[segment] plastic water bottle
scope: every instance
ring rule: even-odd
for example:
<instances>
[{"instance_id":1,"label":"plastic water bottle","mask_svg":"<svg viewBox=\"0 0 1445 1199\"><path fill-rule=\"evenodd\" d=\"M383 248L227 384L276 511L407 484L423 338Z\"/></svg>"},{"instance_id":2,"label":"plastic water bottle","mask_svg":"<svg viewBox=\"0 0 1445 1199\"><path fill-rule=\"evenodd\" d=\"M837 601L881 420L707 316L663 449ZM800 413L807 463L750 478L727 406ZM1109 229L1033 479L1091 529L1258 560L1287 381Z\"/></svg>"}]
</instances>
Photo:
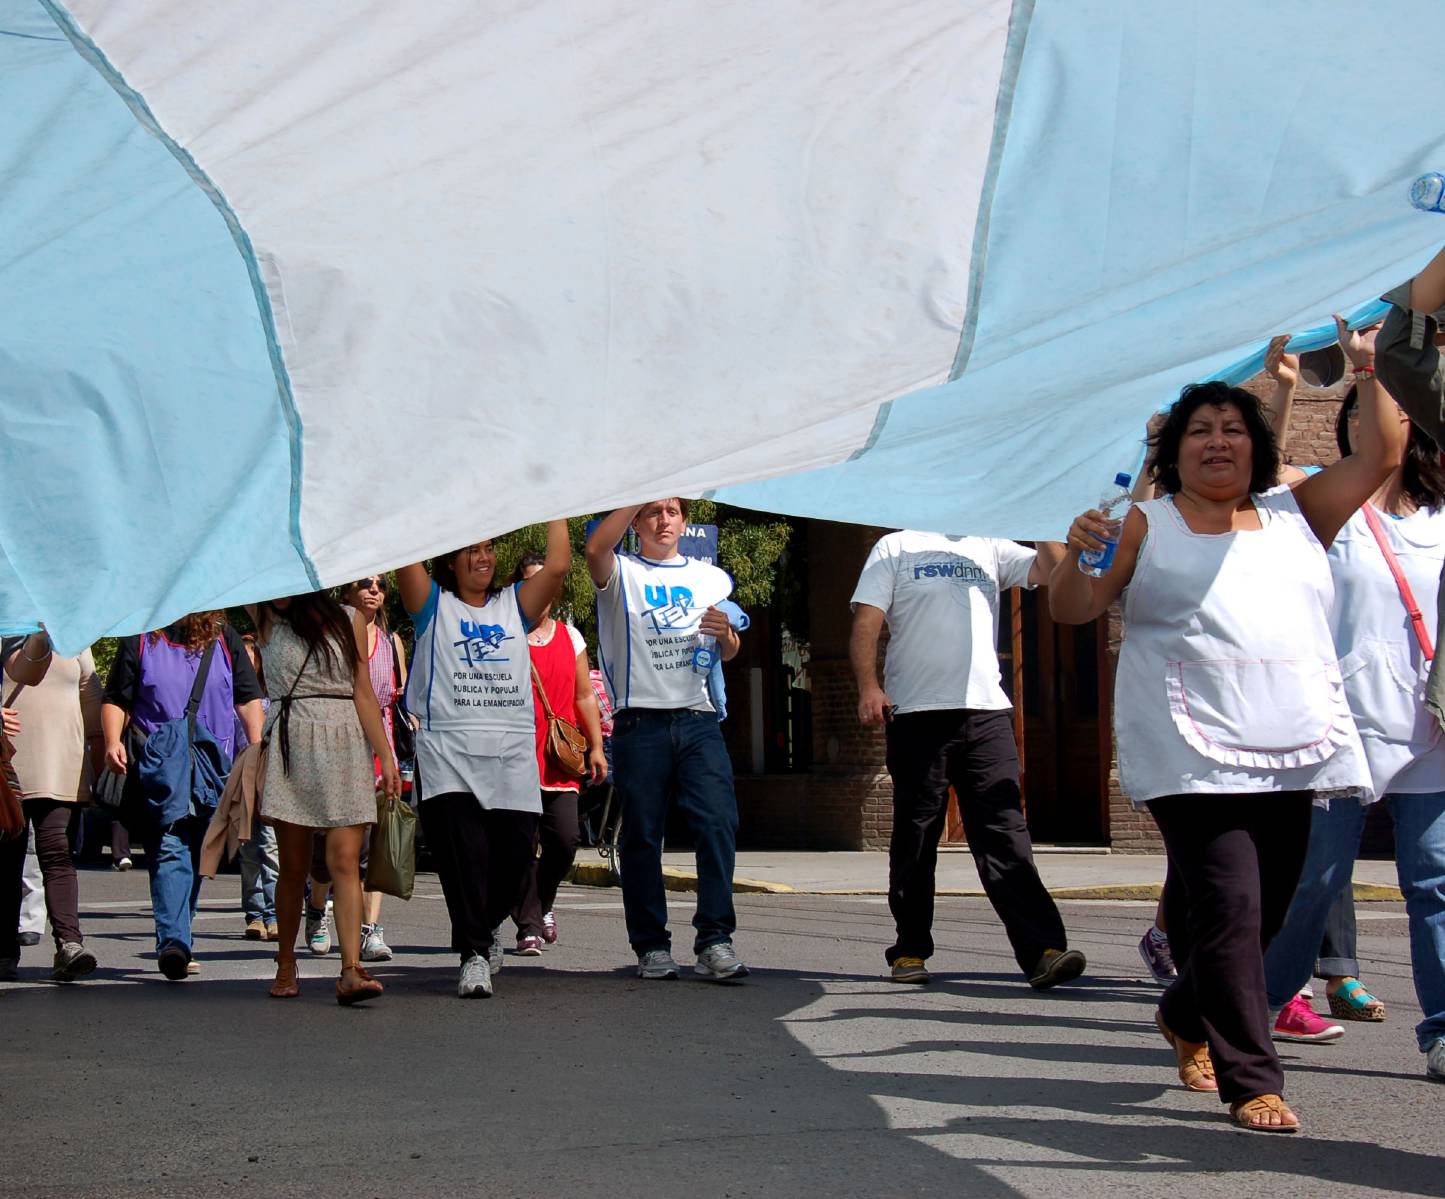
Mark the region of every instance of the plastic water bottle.
<instances>
[{"instance_id":1,"label":"plastic water bottle","mask_svg":"<svg viewBox=\"0 0 1445 1199\"><path fill-rule=\"evenodd\" d=\"M1081 572L1094 577L1102 576L1111 568L1122 529L1124 518L1132 502L1130 491L1132 475L1121 472L1116 475L1112 486L1106 490L1101 498L1098 508L1113 529L1113 537L1106 538L1104 549L1096 551L1085 551L1079 556L1078 567Z\"/></svg>"},{"instance_id":2,"label":"plastic water bottle","mask_svg":"<svg viewBox=\"0 0 1445 1199\"><path fill-rule=\"evenodd\" d=\"M1445 176L1437 172L1432 172L1421 176L1412 183L1409 194L1412 205L1421 212L1445 213Z\"/></svg>"},{"instance_id":3,"label":"plastic water bottle","mask_svg":"<svg viewBox=\"0 0 1445 1199\"><path fill-rule=\"evenodd\" d=\"M691 666L693 671L699 674L706 675L710 672L713 666L719 659L718 639L709 635L698 632L691 659Z\"/></svg>"}]
</instances>

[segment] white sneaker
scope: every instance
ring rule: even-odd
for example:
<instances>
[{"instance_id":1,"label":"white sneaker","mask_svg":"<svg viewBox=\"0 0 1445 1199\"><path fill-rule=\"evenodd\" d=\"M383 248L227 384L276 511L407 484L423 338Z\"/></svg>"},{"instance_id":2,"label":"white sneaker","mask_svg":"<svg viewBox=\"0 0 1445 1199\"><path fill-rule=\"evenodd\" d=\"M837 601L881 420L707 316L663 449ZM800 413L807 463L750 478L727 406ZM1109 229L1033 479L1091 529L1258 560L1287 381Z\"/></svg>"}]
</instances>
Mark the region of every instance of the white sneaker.
<instances>
[{"instance_id":1,"label":"white sneaker","mask_svg":"<svg viewBox=\"0 0 1445 1199\"><path fill-rule=\"evenodd\" d=\"M676 980L679 974L677 965L667 949L654 949L641 954L638 961L637 976L642 979L653 980Z\"/></svg>"},{"instance_id":2,"label":"white sneaker","mask_svg":"<svg viewBox=\"0 0 1445 1199\"><path fill-rule=\"evenodd\" d=\"M728 982L742 979L748 976L749 972L746 966L740 961L730 941L725 941L707 947L698 954L694 970L697 975L713 981Z\"/></svg>"},{"instance_id":3,"label":"white sneaker","mask_svg":"<svg viewBox=\"0 0 1445 1199\"><path fill-rule=\"evenodd\" d=\"M324 911L319 918L313 918L308 915L305 921L305 935L309 952L316 956L323 956L329 953L332 945L328 913Z\"/></svg>"},{"instance_id":4,"label":"white sneaker","mask_svg":"<svg viewBox=\"0 0 1445 1199\"><path fill-rule=\"evenodd\" d=\"M488 966L491 974L495 974L503 968L504 962L504 950L500 934L502 929L498 928L493 930L491 945L487 955Z\"/></svg>"},{"instance_id":5,"label":"white sneaker","mask_svg":"<svg viewBox=\"0 0 1445 1199\"><path fill-rule=\"evenodd\" d=\"M461 966L458 987L458 996L462 998L488 998L494 995L490 969L486 958L478 954L472 954Z\"/></svg>"},{"instance_id":6,"label":"white sneaker","mask_svg":"<svg viewBox=\"0 0 1445 1199\"><path fill-rule=\"evenodd\" d=\"M1427 1058L1426 1071L1427 1077L1440 1081L1445 1081L1445 1037L1434 1041L1427 1051Z\"/></svg>"}]
</instances>

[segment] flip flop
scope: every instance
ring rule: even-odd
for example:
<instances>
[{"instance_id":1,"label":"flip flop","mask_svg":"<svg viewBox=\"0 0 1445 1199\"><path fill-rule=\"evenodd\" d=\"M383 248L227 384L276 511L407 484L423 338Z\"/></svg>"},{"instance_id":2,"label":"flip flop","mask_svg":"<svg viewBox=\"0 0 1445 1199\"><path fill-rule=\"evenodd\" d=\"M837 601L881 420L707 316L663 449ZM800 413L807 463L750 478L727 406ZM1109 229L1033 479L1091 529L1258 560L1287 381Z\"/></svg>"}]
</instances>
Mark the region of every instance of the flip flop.
<instances>
[{"instance_id":1,"label":"flip flop","mask_svg":"<svg viewBox=\"0 0 1445 1199\"><path fill-rule=\"evenodd\" d=\"M1327 999L1331 1013L1334 1018L1365 1022L1383 1022L1387 1016L1384 1003L1372 995L1358 979L1350 979L1339 987L1333 994L1328 994Z\"/></svg>"}]
</instances>

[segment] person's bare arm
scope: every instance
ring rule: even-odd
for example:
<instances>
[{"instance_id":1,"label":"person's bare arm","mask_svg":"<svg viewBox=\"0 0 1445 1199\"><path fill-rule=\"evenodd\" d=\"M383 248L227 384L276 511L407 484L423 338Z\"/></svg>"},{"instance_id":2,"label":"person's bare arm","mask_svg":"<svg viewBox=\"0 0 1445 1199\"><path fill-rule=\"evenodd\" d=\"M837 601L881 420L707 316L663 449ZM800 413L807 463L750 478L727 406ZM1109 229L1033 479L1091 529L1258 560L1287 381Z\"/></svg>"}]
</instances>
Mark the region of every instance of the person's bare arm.
<instances>
[{"instance_id":1,"label":"person's bare arm","mask_svg":"<svg viewBox=\"0 0 1445 1199\"><path fill-rule=\"evenodd\" d=\"M4 669L16 683L33 687L43 681L53 660L53 653L48 633L42 630L26 637L12 652L4 664Z\"/></svg>"},{"instance_id":2,"label":"person's bare arm","mask_svg":"<svg viewBox=\"0 0 1445 1199\"><path fill-rule=\"evenodd\" d=\"M1273 379L1275 385L1271 395L1263 406L1281 455L1281 465L1275 482L1293 487L1308 477L1302 470L1282 461L1288 440L1294 399L1299 379L1298 356L1285 351L1285 347L1290 338L1290 334L1280 334L1271 339L1266 354L1265 372Z\"/></svg>"},{"instance_id":3,"label":"person's bare arm","mask_svg":"<svg viewBox=\"0 0 1445 1199\"><path fill-rule=\"evenodd\" d=\"M395 573L400 597L407 613L414 615L420 612L425 606L431 592L432 581L423 563L416 563L398 568Z\"/></svg>"},{"instance_id":4,"label":"person's bare arm","mask_svg":"<svg viewBox=\"0 0 1445 1199\"><path fill-rule=\"evenodd\" d=\"M877 656L878 644L885 621L885 613L879 608L862 602L855 604L849 643L849 655L859 695L858 716L860 723L866 727L883 724L892 702L877 680Z\"/></svg>"},{"instance_id":5,"label":"person's bare arm","mask_svg":"<svg viewBox=\"0 0 1445 1199\"><path fill-rule=\"evenodd\" d=\"M643 505L636 505L631 507L616 509L601 520L587 539L586 554L589 573L595 585L599 588L607 586L615 570L615 547L622 538Z\"/></svg>"},{"instance_id":6,"label":"person's bare arm","mask_svg":"<svg viewBox=\"0 0 1445 1199\"><path fill-rule=\"evenodd\" d=\"M741 645L740 635L732 628L726 615L716 607L709 607L702 615L699 625L699 632L713 637L717 640L720 655L723 661L729 661L739 652Z\"/></svg>"},{"instance_id":7,"label":"person's bare arm","mask_svg":"<svg viewBox=\"0 0 1445 1199\"><path fill-rule=\"evenodd\" d=\"M104 753L106 766L115 773L125 775L128 765L128 759L122 736L129 716L126 710L115 704L103 703L101 710L101 725L105 748Z\"/></svg>"},{"instance_id":8,"label":"person's bare arm","mask_svg":"<svg viewBox=\"0 0 1445 1199\"><path fill-rule=\"evenodd\" d=\"M1103 550L1110 527L1098 510L1091 510L1076 517L1069 530L1066 552L1055 566L1048 587L1050 613L1056 622L1068 624L1082 624L1101 616L1119 596L1132 578L1140 546L1147 528L1147 519L1139 508L1132 506L1126 515L1111 568L1098 578L1078 570L1079 557L1084 550Z\"/></svg>"},{"instance_id":9,"label":"person's bare arm","mask_svg":"<svg viewBox=\"0 0 1445 1199\"><path fill-rule=\"evenodd\" d=\"M546 551L543 566L519 585L517 592L518 603L523 615L529 623L535 622L560 595L571 563L571 547L566 519L559 519L548 522Z\"/></svg>"},{"instance_id":10,"label":"person's bare arm","mask_svg":"<svg viewBox=\"0 0 1445 1199\"><path fill-rule=\"evenodd\" d=\"M603 746L600 712L595 693L591 684L588 660L585 651L576 654L576 673L574 689L574 703L582 729L588 741L588 762L591 774L590 781L594 786L600 784L607 779L607 764Z\"/></svg>"},{"instance_id":11,"label":"person's bare arm","mask_svg":"<svg viewBox=\"0 0 1445 1199\"><path fill-rule=\"evenodd\" d=\"M1296 501L1320 543L1328 549L1341 528L1403 462L1408 426L1402 422L1397 405L1379 384L1373 372L1375 328L1353 332L1348 331L1342 317L1336 316L1341 345L1359 373L1356 379L1359 398L1359 423L1352 440L1352 453L1299 484L1294 490Z\"/></svg>"},{"instance_id":12,"label":"person's bare arm","mask_svg":"<svg viewBox=\"0 0 1445 1199\"><path fill-rule=\"evenodd\" d=\"M262 700L258 698L241 705L236 705L235 710L243 725L249 743L254 744L260 741L263 733L264 719L265 714Z\"/></svg>"},{"instance_id":13,"label":"person's bare arm","mask_svg":"<svg viewBox=\"0 0 1445 1199\"><path fill-rule=\"evenodd\" d=\"M354 665L353 670L353 702L370 747L381 765L382 790L391 798L399 798L401 794L401 781L395 757L387 739L383 717L370 680L368 661L368 630L365 620L360 613L353 610L352 617Z\"/></svg>"},{"instance_id":14,"label":"person's bare arm","mask_svg":"<svg viewBox=\"0 0 1445 1199\"><path fill-rule=\"evenodd\" d=\"M1061 543L1047 542L1036 542L1036 556L1030 568L1028 582L1033 587L1047 586L1054 568L1063 557L1067 548Z\"/></svg>"}]
</instances>

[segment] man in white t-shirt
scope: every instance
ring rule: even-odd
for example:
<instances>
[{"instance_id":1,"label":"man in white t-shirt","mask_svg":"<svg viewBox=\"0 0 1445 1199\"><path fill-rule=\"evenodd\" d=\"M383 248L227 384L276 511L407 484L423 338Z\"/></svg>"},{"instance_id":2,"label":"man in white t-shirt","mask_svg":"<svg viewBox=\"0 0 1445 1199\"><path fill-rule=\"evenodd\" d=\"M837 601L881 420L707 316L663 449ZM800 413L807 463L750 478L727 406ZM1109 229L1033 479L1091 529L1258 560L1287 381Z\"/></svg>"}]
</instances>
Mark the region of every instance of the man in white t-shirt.
<instances>
[{"instance_id":1,"label":"man in white t-shirt","mask_svg":"<svg viewBox=\"0 0 1445 1199\"><path fill-rule=\"evenodd\" d=\"M852 599L854 618L849 652L859 691L859 719L866 726L885 724L888 769L894 785L894 821L890 849L889 902L896 924L897 940L885 953L894 982L928 983L926 961L933 953L932 927L937 849L946 819L949 786L956 792L967 839L987 896L1002 920L1017 961L1032 986L1042 989L1076 978L1086 966L1083 954L1069 948L1059 911L1038 876L1020 798L1018 753L1012 726L1011 705L1002 688L996 648L1000 591L1044 583L1063 549L1048 542L1037 552L1010 541L904 530L883 536L868 556ZM883 688L876 677L878 643L885 620L890 630Z\"/></svg>"},{"instance_id":2,"label":"man in white t-shirt","mask_svg":"<svg viewBox=\"0 0 1445 1199\"><path fill-rule=\"evenodd\" d=\"M741 646L739 637L717 606L731 593L732 579L720 568L679 555L678 543L687 526L688 501L670 498L612 512L592 531L587 544L588 568L597 590L599 659L615 713L612 742L615 783L624 799L620 851L625 920L642 979L675 979L661 859L667 808L674 800L685 814L695 837L698 889L695 929L696 975L729 983L749 973L731 946L736 923L732 892L738 814L731 767L707 679L717 661L731 659ZM638 535L641 552L635 556L614 551L630 525Z\"/></svg>"}]
</instances>

